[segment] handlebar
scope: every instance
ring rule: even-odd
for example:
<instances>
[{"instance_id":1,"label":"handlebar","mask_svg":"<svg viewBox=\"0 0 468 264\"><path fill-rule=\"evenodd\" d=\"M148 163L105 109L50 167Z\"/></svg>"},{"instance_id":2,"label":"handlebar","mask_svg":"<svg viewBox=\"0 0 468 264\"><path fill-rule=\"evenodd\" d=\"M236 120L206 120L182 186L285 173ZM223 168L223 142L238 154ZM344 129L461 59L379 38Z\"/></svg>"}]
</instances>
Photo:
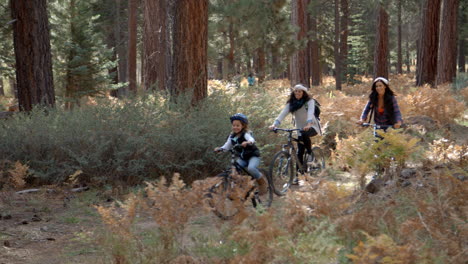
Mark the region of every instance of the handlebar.
<instances>
[{"instance_id":1,"label":"handlebar","mask_svg":"<svg viewBox=\"0 0 468 264\"><path fill-rule=\"evenodd\" d=\"M380 125L368 123L362 123L361 126L366 127L372 127L376 129L386 129L394 126L392 125Z\"/></svg>"},{"instance_id":2,"label":"handlebar","mask_svg":"<svg viewBox=\"0 0 468 264\"><path fill-rule=\"evenodd\" d=\"M279 128L276 128L272 129L272 132L277 133L279 131L290 132L299 131L302 129L287 129Z\"/></svg>"},{"instance_id":3,"label":"handlebar","mask_svg":"<svg viewBox=\"0 0 468 264\"><path fill-rule=\"evenodd\" d=\"M241 150L241 148L243 148L242 144L235 144L230 150L229 148L229 152L233 153L234 152L240 152ZM221 149L215 150L213 151L216 153L224 152L223 151L223 149L219 148Z\"/></svg>"}]
</instances>

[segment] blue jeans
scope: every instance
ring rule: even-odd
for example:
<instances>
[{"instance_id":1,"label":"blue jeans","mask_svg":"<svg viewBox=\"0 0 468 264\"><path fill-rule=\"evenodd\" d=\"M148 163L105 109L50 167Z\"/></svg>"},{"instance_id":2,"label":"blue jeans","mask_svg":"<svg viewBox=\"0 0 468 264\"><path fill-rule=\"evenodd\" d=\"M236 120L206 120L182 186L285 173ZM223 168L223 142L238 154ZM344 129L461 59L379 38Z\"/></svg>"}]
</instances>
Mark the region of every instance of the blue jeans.
<instances>
[{"instance_id":1,"label":"blue jeans","mask_svg":"<svg viewBox=\"0 0 468 264\"><path fill-rule=\"evenodd\" d=\"M239 158L237 161L240 166L244 168L247 168L247 170L255 179L259 179L261 176L261 174L259 170L258 171L258 167L260 163L260 157L254 156L247 161Z\"/></svg>"}]
</instances>

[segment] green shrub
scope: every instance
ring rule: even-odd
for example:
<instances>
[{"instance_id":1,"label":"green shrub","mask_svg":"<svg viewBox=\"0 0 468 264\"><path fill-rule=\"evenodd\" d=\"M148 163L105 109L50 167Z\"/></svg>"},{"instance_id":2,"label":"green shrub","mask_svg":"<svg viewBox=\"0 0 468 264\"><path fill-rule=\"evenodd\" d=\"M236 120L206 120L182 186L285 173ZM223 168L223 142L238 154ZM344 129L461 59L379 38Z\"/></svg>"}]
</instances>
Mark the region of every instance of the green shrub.
<instances>
[{"instance_id":1,"label":"green shrub","mask_svg":"<svg viewBox=\"0 0 468 264\"><path fill-rule=\"evenodd\" d=\"M42 183L61 183L78 170L83 172L78 176L81 181L104 183L124 182L130 184L138 183L148 178L172 175L175 171L181 173L183 179L189 183L197 179L213 175L223 169L227 165L228 159L227 155L214 155L212 149L223 144L231 130L229 116L237 112L243 112L247 114L255 131L255 136L261 148L267 131L265 122L271 115L268 105L268 98L260 98L255 103L248 100L235 100L239 98L250 96L243 91L237 94L215 93L195 107L191 106L188 96L177 97L177 104L164 99L162 95L155 93L144 97L125 100L115 103L104 99L92 106L85 106L68 111L60 109L36 109L29 114L19 113L13 118L3 121L0 131L0 160L19 161L29 166L30 172L29 182Z\"/></svg>"}]
</instances>

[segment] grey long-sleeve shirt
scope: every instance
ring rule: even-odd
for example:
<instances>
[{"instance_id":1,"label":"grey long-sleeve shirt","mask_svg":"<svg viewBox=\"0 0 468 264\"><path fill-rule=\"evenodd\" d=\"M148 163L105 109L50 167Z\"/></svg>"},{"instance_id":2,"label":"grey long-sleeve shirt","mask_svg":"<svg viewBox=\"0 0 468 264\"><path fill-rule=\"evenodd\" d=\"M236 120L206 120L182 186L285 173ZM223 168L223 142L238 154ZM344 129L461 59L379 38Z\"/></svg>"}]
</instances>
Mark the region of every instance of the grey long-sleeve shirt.
<instances>
[{"instance_id":1,"label":"grey long-sleeve shirt","mask_svg":"<svg viewBox=\"0 0 468 264\"><path fill-rule=\"evenodd\" d=\"M312 123L312 127L317 131L318 135L322 135L321 127L319 121L314 115L315 109L315 101L311 99L307 103L307 107L305 103L300 109L299 109L293 113L296 128L301 129L306 126L308 122ZM274 123L275 126L278 126L288 113L290 113L289 107L289 103L287 103L281 112L276 119Z\"/></svg>"}]
</instances>

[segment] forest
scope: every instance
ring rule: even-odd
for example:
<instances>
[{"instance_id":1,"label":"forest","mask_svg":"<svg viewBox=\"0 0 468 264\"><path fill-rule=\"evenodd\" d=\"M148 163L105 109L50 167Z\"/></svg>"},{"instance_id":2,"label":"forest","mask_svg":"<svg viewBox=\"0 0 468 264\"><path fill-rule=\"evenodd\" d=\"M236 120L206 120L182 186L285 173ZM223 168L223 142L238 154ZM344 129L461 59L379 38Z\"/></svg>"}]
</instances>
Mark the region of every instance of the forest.
<instances>
[{"instance_id":1,"label":"forest","mask_svg":"<svg viewBox=\"0 0 468 264\"><path fill-rule=\"evenodd\" d=\"M0 0L0 263L326 263L465 263L468 258L468 110L468 77L466 60L468 33L468 1L450 0L97 0ZM299 184L290 186L284 196L274 195L271 206L252 206L250 193L236 185L235 207L240 213L230 220L218 218L208 200L207 191L219 177L214 177L229 166L229 155L218 155L212 151L223 144L232 130L230 118L235 112L247 115L260 155L260 168L270 169L274 157L287 141L285 134L271 132L270 128L297 86L302 83L308 95L319 102L322 135L311 137L312 144L323 151L326 163L318 173L298 171ZM382 140L376 140L370 128L361 127L358 123L377 77L382 77L394 93L403 121L402 128L388 128ZM288 114L281 124L281 128L294 128L295 119ZM254 182L247 178L247 186L254 186Z\"/></svg>"}]
</instances>

